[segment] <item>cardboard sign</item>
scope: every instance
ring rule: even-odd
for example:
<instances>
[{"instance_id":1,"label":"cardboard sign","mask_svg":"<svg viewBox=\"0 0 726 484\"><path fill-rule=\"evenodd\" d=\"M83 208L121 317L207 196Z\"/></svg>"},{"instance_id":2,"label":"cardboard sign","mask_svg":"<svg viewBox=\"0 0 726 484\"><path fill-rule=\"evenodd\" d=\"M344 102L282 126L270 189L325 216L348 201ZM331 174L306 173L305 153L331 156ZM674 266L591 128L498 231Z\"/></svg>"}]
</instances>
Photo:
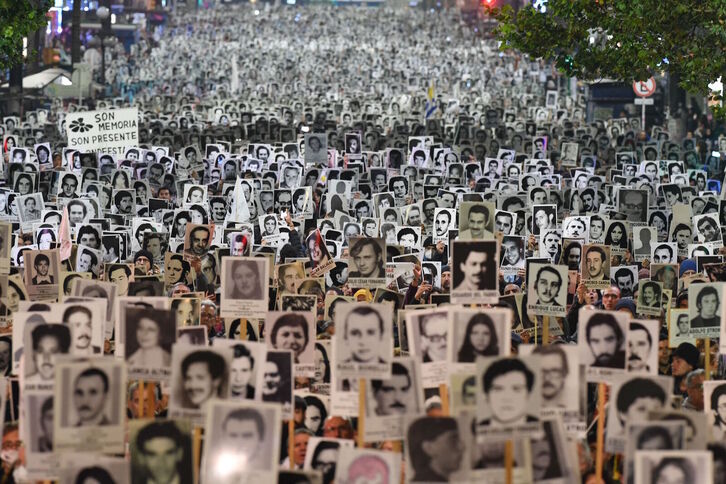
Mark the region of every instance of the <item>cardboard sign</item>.
<instances>
[{"instance_id":1,"label":"cardboard sign","mask_svg":"<svg viewBox=\"0 0 726 484\"><path fill-rule=\"evenodd\" d=\"M92 111L71 113L67 114L66 129L66 134L68 142L68 146L84 152L100 152L114 154L123 154L125 147L138 145L138 108Z\"/></svg>"}]
</instances>

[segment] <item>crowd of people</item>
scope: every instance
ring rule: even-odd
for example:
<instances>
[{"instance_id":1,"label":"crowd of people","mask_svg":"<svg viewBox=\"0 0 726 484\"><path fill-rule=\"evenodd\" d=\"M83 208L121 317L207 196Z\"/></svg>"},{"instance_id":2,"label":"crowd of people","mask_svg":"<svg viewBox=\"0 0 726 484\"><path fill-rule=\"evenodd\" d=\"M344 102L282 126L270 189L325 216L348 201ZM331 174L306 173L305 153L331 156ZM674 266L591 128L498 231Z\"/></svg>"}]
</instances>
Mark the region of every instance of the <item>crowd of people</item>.
<instances>
[{"instance_id":1,"label":"crowd of people","mask_svg":"<svg viewBox=\"0 0 726 484\"><path fill-rule=\"evenodd\" d=\"M2 470L7 479L76 482L268 482L295 483L504 482L509 468L515 482L596 483L596 462L603 462L603 482L723 483L726 469L726 390L719 340L723 341L726 205L722 197L726 134L697 104L641 124L640 112L621 106L607 118L587 115L588 86L562 77L550 64L498 48L469 27L455 10L220 5L191 12L175 11L166 24L130 47L107 50L104 96L79 103L52 99L35 111L2 114L3 184L0 188L0 286L5 324L0 331L0 359L4 413ZM106 152L78 149L68 139L92 129L92 113L79 120L78 112L138 108L138 143ZM604 419L604 447L597 430Z\"/></svg>"}]
</instances>

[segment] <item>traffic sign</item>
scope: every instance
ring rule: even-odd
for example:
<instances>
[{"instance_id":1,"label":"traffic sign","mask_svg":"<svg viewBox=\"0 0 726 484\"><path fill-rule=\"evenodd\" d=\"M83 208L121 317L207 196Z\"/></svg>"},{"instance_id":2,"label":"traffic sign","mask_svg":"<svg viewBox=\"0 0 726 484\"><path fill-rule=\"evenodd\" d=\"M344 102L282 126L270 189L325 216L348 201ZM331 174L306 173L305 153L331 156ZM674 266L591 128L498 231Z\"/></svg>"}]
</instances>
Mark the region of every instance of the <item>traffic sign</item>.
<instances>
[{"instance_id":1,"label":"traffic sign","mask_svg":"<svg viewBox=\"0 0 726 484\"><path fill-rule=\"evenodd\" d=\"M633 90L636 96L641 97L648 97L654 94L656 87L656 83L654 78L650 77L647 81L633 81Z\"/></svg>"}]
</instances>

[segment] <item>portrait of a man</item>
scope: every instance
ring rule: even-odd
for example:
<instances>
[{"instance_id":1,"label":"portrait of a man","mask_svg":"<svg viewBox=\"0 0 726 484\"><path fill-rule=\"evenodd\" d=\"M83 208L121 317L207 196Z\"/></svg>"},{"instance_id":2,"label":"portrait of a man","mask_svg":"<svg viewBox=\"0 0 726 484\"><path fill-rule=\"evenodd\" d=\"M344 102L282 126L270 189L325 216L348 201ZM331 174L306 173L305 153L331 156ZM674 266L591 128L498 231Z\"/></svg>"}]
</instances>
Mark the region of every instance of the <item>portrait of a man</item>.
<instances>
[{"instance_id":1,"label":"portrait of a man","mask_svg":"<svg viewBox=\"0 0 726 484\"><path fill-rule=\"evenodd\" d=\"M109 378L106 372L101 369L92 367L81 372L74 380L73 387L72 402L78 419L76 425L78 427L100 426L111 425L111 421L106 414L106 407L109 390Z\"/></svg>"},{"instance_id":2,"label":"portrait of a man","mask_svg":"<svg viewBox=\"0 0 726 484\"><path fill-rule=\"evenodd\" d=\"M208 482L216 482L229 484L257 479L266 480L277 474L277 456L279 451L280 433L280 407L273 404L252 404L244 402L216 401L207 416L206 428L209 433L203 464L203 479Z\"/></svg>"},{"instance_id":3,"label":"portrait of a man","mask_svg":"<svg viewBox=\"0 0 726 484\"><path fill-rule=\"evenodd\" d=\"M55 363L57 355L68 354L71 346L71 332L68 326L60 324L49 324L41 323L33 326L27 326L30 338L30 347L33 351L28 353L32 360L32 364L26 361L26 370L27 382L39 383L41 382L52 383L55 376Z\"/></svg>"},{"instance_id":4,"label":"portrait of a man","mask_svg":"<svg viewBox=\"0 0 726 484\"><path fill-rule=\"evenodd\" d=\"M349 273L349 278L381 279L385 278L385 259L384 249L385 245L382 239L375 239L374 238L354 238L350 240L349 261L349 266L351 269Z\"/></svg>"},{"instance_id":5,"label":"portrait of a man","mask_svg":"<svg viewBox=\"0 0 726 484\"><path fill-rule=\"evenodd\" d=\"M700 284L691 287L689 293L689 302L690 328L719 328L721 320L720 302L721 296L720 291L717 286L709 285L705 285L698 291Z\"/></svg>"},{"instance_id":6,"label":"portrait of a man","mask_svg":"<svg viewBox=\"0 0 726 484\"><path fill-rule=\"evenodd\" d=\"M382 416L403 415L409 413L415 413L419 411L418 404L415 392L417 382L413 379L417 376L411 372L407 366L395 360L392 364L392 374L390 379L382 380L372 379L371 383L372 395L374 404L367 408L370 413L371 409L376 416Z\"/></svg>"},{"instance_id":7,"label":"portrait of a man","mask_svg":"<svg viewBox=\"0 0 726 484\"><path fill-rule=\"evenodd\" d=\"M50 273L50 259L46 254L40 253L35 256L33 263L33 266L35 273L31 281L33 285L52 285L56 283L54 275Z\"/></svg>"},{"instance_id":8,"label":"portrait of a man","mask_svg":"<svg viewBox=\"0 0 726 484\"><path fill-rule=\"evenodd\" d=\"M647 327L639 322L631 322L629 327L628 338L628 353L626 369L629 371L650 372L651 370L649 363L651 352L653 348L653 337Z\"/></svg>"},{"instance_id":9,"label":"portrait of a man","mask_svg":"<svg viewBox=\"0 0 726 484\"><path fill-rule=\"evenodd\" d=\"M661 286L658 282L652 281L641 281L640 284L641 288L639 296L641 306L647 308L660 308L661 302L661 295L662 291Z\"/></svg>"},{"instance_id":10,"label":"portrait of a man","mask_svg":"<svg viewBox=\"0 0 726 484\"><path fill-rule=\"evenodd\" d=\"M487 204L464 202L461 207L462 215L466 210L466 218L460 222L461 228L459 235L459 240L470 240L493 239L493 234L491 227L491 215L489 206Z\"/></svg>"},{"instance_id":11,"label":"portrait of a man","mask_svg":"<svg viewBox=\"0 0 726 484\"><path fill-rule=\"evenodd\" d=\"M384 320L378 310L369 306L356 306L346 315L343 326L343 340L349 351L349 356L342 361L346 363L357 363L361 364L380 363L387 363L380 354L387 348L384 344Z\"/></svg>"},{"instance_id":12,"label":"portrait of a man","mask_svg":"<svg viewBox=\"0 0 726 484\"><path fill-rule=\"evenodd\" d=\"M143 482L161 484L192 484L191 453L191 440L189 435L180 429L179 423L171 420L155 420L148 422L144 422L136 434L135 442L131 444L131 466L132 482Z\"/></svg>"},{"instance_id":13,"label":"portrait of a man","mask_svg":"<svg viewBox=\"0 0 726 484\"><path fill-rule=\"evenodd\" d=\"M543 265L537 270L534 283L534 287L536 295L535 305L539 305L561 307L562 305L559 300L560 291L563 286L563 279L561 274L555 267L548 265Z\"/></svg>"},{"instance_id":14,"label":"portrait of a man","mask_svg":"<svg viewBox=\"0 0 726 484\"><path fill-rule=\"evenodd\" d=\"M466 449L456 419L448 417L422 417L413 421L409 426L406 433L408 445L408 458L412 473L410 478L411 482L448 482L461 469Z\"/></svg>"},{"instance_id":15,"label":"portrait of a man","mask_svg":"<svg viewBox=\"0 0 726 484\"><path fill-rule=\"evenodd\" d=\"M477 422L477 429L484 429L488 427L501 427L512 428L529 423L534 423L539 421L539 368L534 369L527 364L531 362L522 358L507 358L496 359L486 366L482 375L478 405L480 409L479 414L485 409L488 417Z\"/></svg>"},{"instance_id":16,"label":"portrait of a man","mask_svg":"<svg viewBox=\"0 0 726 484\"><path fill-rule=\"evenodd\" d=\"M592 281L609 281L609 255L603 246L591 246L585 245L585 257L583 261L583 278Z\"/></svg>"},{"instance_id":17,"label":"portrait of a man","mask_svg":"<svg viewBox=\"0 0 726 484\"><path fill-rule=\"evenodd\" d=\"M209 350L199 350L195 349L184 356L181 361L180 370L180 407L187 409L201 409L211 398L225 398L227 392L228 368L227 361L220 353Z\"/></svg>"},{"instance_id":18,"label":"portrait of a man","mask_svg":"<svg viewBox=\"0 0 726 484\"><path fill-rule=\"evenodd\" d=\"M495 289L498 278L496 274L496 242L461 242L455 241L453 250L454 274L454 291L479 291L489 289Z\"/></svg>"},{"instance_id":19,"label":"portrait of a man","mask_svg":"<svg viewBox=\"0 0 726 484\"><path fill-rule=\"evenodd\" d=\"M439 361L445 361L447 357L448 334L448 311L435 310L421 314L414 314L410 317L418 323L420 342L420 350L423 362L427 363Z\"/></svg>"},{"instance_id":20,"label":"portrait of a man","mask_svg":"<svg viewBox=\"0 0 726 484\"><path fill-rule=\"evenodd\" d=\"M584 358L583 362L590 362L590 366L597 367L625 369L625 344L626 336L620 321L611 313L603 312L592 312L584 322L584 338L580 337L581 343L585 344L582 354ZM585 318L580 317L581 325Z\"/></svg>"},{"instance_id":21,"label":"portrait of a man","mask_svg":"<svg viewBox=\"0 0 726 484\"><path fill-rule=\"evenodd\" d=\"M542 403L545 408L564 408L572 406L569 401L574 395L567 395L565 389L568 377L570 373L570 368L567 355L562 345L549 345L545 346L536 346L533 351L533 354L540 355L540 364L542 379Z\"/></svg>"}]
</instances>

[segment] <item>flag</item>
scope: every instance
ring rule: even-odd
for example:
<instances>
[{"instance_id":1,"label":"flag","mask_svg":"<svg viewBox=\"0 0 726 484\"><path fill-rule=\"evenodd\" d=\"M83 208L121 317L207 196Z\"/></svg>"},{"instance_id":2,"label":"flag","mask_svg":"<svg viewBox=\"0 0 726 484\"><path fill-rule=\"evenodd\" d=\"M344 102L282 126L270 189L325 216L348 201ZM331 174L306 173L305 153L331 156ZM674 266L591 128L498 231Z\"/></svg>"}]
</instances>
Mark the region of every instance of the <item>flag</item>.
<instances>
[{"instance_id":1,"label":"flag","mask_svg":"<svg viewBox=\"0 0 726 484\"><path fill-rule=\"evenodd\" d=\"M431 82L428 89L427 95L427 99L425 107L425 119L427 119L433 115L437 108L436 100L435 97L434 86L433 82Z\"/></svg>"},{"instance_id":2,"label":"flag","mask_svg":"<svg viewBox=\"0 0 726 484\"><path fill-rule=\"evenodd\" d=\"M72 249L72 243L70 231L69 218L67 206L64 206L63 211L62 218L60 226L60 260L64 261L70 258Z\"/></svg>"}]
</instances>

